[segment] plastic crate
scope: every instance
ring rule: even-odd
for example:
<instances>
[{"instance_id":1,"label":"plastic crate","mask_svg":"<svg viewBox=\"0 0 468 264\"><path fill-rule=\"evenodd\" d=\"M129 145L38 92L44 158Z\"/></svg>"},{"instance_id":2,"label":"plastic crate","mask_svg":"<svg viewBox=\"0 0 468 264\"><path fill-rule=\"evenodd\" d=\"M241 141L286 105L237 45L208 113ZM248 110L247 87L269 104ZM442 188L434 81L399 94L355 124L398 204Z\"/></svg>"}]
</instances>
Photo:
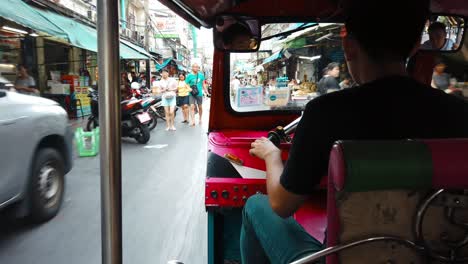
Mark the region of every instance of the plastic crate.
<instances>
[{"instance_id":1,"label":"plastic crate","mask_svg":"<svg viewBox=\"0 0 468 264\"><path fill-rule=\"evenodd\" d=\"M89 132L83 131L83 130L80 126L75 132L75 138L78 151L78 155L81 157L85 157L96 156L99 152L99 127L96 128Z\"/></svg>"}]
</instances>

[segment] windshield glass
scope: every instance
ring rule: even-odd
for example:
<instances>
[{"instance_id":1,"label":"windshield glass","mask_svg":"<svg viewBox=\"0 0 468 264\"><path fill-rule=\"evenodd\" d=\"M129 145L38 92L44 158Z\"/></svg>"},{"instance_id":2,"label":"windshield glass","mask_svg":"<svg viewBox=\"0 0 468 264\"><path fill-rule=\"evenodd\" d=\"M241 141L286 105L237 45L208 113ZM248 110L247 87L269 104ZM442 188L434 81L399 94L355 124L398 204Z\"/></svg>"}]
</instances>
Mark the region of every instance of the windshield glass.
<instances>
[{"instance_id":1,"label":"windshield glass","mask_svg":"<svg viewBox=\"0 0 468 264\"><path fill-rule=\"evenodd\" d=\"M342 25L333 23L289 23L285 24L268 24L262 26L262 37L277 36L262 42L259 51L252 53L230 53L230 98L231 106L235 111L242 112L287 110L303 110L307 102L323 93L331 92L351 86L344 58L340 35ZM285 35L276 36L287 31L298 29L302 27L305 29ZM335 67L329 70L324 70L331 62Z\"/></svg>"}]
</instances>

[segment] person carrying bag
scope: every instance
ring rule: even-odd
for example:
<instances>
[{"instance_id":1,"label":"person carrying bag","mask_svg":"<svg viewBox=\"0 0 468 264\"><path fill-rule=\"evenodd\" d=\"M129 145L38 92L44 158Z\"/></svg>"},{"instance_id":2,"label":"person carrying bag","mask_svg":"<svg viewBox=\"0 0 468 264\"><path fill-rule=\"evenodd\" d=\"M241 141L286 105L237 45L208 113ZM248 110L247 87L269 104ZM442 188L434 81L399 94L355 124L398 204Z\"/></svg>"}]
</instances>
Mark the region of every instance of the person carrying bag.
<instances>
[{"instance_id":1,"label":"person carrying bag","mask_svg":"<svg viewBox=\"0 0 468 264\"><path fill-rule=\"evenodd\" d=\"M196 63L192 63L192 72L186 76L186 83L189 84L192 90L189 97L190 104L190 108L191 126L195 126L195 110L198 109L199 120L199 124L203 123L202 122L203 104L203 93L206 92L203 82L205 78L202 72L200 72L200 66Z\"/></svg>"},{"instance_id":2,"label":"person carrying bag","mask_svg":"<svg viewBox=\"0 0 468 264\"><path fill-rule=\"evenodd\" d=\"M176 98L177 84L175 80L169 78L169 73L165 68L162 72L162 78L159 82L160 90L162 94L162 106L164 106L166 119L166 124L167 126L166 131L172 130L175 131L176 129L174 125L174 119L175 115L174 115L176 104Z\"/></svg>"}]
</instances>

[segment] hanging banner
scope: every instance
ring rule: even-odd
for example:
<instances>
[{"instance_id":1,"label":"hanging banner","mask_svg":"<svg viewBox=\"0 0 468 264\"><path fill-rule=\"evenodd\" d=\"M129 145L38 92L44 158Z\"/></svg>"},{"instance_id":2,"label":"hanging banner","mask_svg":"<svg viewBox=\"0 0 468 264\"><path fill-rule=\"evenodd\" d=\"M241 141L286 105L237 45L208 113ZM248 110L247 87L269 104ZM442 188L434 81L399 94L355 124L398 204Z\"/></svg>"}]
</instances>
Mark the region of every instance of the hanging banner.
<instances>
[{"instance_id":1,"label":"hanging banner","mask_svg":"<svg viewBox=\"0 0 468 264\"><path fill-rule=\"evenodd\" d=\"M179 38L179 33L178 35L177 29L176 16L174 15L170 15L166 17L156 17L156 27L157 29L155 37L158 38Z\"/></svg>"}]
</instances>

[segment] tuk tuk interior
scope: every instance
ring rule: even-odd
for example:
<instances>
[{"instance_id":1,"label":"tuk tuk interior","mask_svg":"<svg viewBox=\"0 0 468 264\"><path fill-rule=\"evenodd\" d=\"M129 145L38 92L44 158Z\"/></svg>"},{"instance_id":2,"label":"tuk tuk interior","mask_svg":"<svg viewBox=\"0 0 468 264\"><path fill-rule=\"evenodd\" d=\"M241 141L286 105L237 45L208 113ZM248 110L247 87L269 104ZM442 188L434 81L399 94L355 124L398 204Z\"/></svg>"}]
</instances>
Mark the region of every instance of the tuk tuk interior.
<instances>
[{"instance_id":1,"label":"tuk tuk interior","mask_svg":"<svg viewBox=\"0 0 468 264\"><path fill-rule=\"evenodd\" d=\"M345 248L372 241L385 241L363 246L352 254L341 254L327 257L327 263L366 263L361 257L366 255L376 263L409 263L426 263L427 259L418 258L420 252L426 252L425 256L437 262L466 262L468 241L466 225L458 217L466 220L466 214L458 214L458 208L467 209L465 192L431 191L444 188L459 190L468 186L468 182L465 178L468 168L462 158L447 160L442 156L454 153L460 157L468 150L467 140L436 141L421 142L393 142L391 146L381 142L374 143L384 150L396 147L404 150L412 144L425 144L430 150L433 160L434 175L441 178L429 184L412 186L398 181L387 182L375 179L375 185L361 185L358 179L355 186L343 183L345 177L350 183L357 176L343 169L360 158L343 154L349 149L372 150L376 146L365 146L351 142L340 143L333 149L328 176L310 199L294 216L307 232L324 243L325 231L328 225L327 245L333 247L324 253L297 263L306 263ZM265 163L249 155L250 144L259 137L278 136L283 160L287 160L293 134L283 128L301 116L301 106L279 107L275 104L258 108L254 99L245 101L243 106L232 94L232 81L235 77L233 60L242 53L231 50L215 49L209 127L209 136L205 204L208 214L208 263L237 263L240 259L239 239L242 207L250 196L256 193L266 193L265 180ZM284 24L282 33L290 29L291 33L275 37L274 41L285 41L290 34L299 34L318 23L329 40L338 37L343 20L337 1L318 0L312 1L282 0L219 1L211 0L197 1L161 0L165 5L196 26L216 29L221 15L240 18L249 18L257 20L264 31L266 25ZM435 63L442 59L455 74L468 84L468 40L462 35L459 49L451 52L420 51L408 61L408 73L421 82L430 84ZM468 17L468 7L463 0L451 1L432 0L432 12L451 16ZM399 165L393 156L378 156L369 162L385 161L380 168L382 170ZM365 214L370 200L388 208L380 215ZM349 215L347 219L342 218L346 209L344 203L349 208L363 207L359 212L363 218L361 226L356 223L362 220ZM270 48L267 56L261 55L259 61L265 70L275 53ZM371 228L369 218L378 219L383 225ZM263 96L265 91L252 89L242 91ZM263 52L261 44L250 52L258 54ZM431 216L429 224L421 220L426 213ZM404 204L401 214L407 216L402 218L394 217ZM432 201L439 206L432 211L428 209ZM375 174L381 171L364 171L357 174ZM417 172L407 170L400 179ZM409 160L416 162L416 156L404 156ZM438 230L433 232L423 231L423 227ZM275 74L276 82L281 79L281 74ZM465 21L461 28L466 32L467 26ZM399 191L381 191L386 189L399 189ZM339 200L345 196L350 199ZM350 226L354 231L348 233ZM370 254L375 250L379 254ZM454 226L448 228L449 222ZM408 191L415 188L419 191ZM438 212L441 217L435 217Z\"/></svg>"}]
</instances>

